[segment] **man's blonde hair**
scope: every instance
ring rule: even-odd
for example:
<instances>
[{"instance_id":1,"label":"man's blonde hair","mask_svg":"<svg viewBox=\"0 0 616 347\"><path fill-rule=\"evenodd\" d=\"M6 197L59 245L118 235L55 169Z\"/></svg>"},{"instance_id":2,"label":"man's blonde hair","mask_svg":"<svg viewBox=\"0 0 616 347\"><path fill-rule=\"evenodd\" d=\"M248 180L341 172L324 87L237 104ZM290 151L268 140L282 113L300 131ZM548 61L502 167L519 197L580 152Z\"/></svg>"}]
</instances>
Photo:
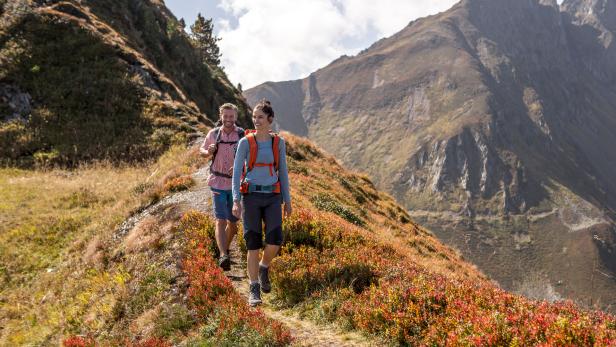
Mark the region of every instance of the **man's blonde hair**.
<instances>
[{"instance_id":1,"label":"man's blonde hair","mask_svg":"<svg viewBox=\"0 0 616 347\"><path fill-rule=\"evenodd\" d=\"M235 104L231 103L225 103L219 107L219 115L222 115L223 111L226 110L234 110L237 116L238 112L238 108Z\"/></svg>"}]
</instances>

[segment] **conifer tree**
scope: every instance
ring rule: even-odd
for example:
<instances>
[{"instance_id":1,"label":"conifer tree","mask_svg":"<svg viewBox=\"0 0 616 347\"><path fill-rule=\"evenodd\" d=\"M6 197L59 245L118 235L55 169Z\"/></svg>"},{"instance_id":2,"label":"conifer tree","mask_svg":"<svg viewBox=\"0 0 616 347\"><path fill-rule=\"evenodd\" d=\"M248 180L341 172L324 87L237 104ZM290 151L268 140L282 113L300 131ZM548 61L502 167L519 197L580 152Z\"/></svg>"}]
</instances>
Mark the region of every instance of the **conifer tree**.
<instances>
[{"instance_id":1,"label":"conifer tree","mask_svg":"<svg viewBox=\"0 0 616 347\"><path fill-rule=\"evenodd\" d=\"M220 63L221 54L217 43L222 39L215 36L213 30L213 21L211 18L207 20L199 13L195 22L190 28L191 30L191 36L194 46L200 51L203 61L209 65L218 66Z\"/></svg>"}]
</instances>

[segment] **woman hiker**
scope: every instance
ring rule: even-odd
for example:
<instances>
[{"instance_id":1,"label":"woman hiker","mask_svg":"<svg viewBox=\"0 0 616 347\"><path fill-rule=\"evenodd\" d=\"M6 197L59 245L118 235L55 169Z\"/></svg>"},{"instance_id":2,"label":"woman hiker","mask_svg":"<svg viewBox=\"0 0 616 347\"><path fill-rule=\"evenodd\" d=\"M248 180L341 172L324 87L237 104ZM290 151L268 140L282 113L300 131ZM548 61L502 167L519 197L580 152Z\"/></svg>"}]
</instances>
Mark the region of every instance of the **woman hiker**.
<instances>
[{"instance_id":1,"label":"woman hiker","mask_svg":"<svg viewBox=\"0 0 616 347\"><path fill-rule=\"evenodd\" d=\"M248 276L250 281L249 304L255 306L261 303L261 291L268 294L271 290L268 271L271 261L277 254L283 241L282 224L282 205L284 201L284 212L286 217L290 216L292 212L286 156L286 148L284 139L272 132L272 125L274 118L274 111L269 101L263 100L254 107L252 119L256 130L252 131L246 131L246 135L239 142L234 164L232 184L233 202L233 213L236 218L243 217L244 236L248 253L247 258ZM259 252L263 247L263 237L262 222L265 222L265 246L262 259Z\"/></svg>"},{"instance_id":2,"label":"woman hiker","mask_svg":"<svg viewBox=\"0 0 616 347\"><path fill-rule=\"evenodd\" d=\"M201 154L207 157L212 156L209 178L207 182L212 191L213 206L216 222L215 234L217 245L220 251L219 266L227 272L231 267L229 252L229 247L234 236L237 232L237 219L232 213L232 198L231 189L233 165L237 144L244 135L244 130L236 126L238 108L234 104L224 103L219 110L221 126L212 129L207 135L200 149Z\"/></svg>"}]
</instances>

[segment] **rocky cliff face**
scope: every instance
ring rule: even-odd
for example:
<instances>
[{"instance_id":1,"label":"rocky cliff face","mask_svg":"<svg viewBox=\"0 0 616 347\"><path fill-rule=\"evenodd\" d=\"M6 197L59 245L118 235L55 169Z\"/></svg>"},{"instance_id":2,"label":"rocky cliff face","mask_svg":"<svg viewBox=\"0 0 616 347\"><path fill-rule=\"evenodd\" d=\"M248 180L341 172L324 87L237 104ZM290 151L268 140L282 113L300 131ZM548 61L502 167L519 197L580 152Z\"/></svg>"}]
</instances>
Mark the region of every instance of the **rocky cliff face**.
<instances>
[{"instance_id":1,"label":"rocky cliff face","mask_svg":"<svg viewBox=\"0 0 616 347\"><path fill-rule=\"evenodd\" d=\"M286 98L276 97L281 86L273 82L244 92L250 102L268 96L278 108L287 108L295 117L284 129L300 132L307 128L309 137L353 167L369 173L381 187L389 191L440 237L454 245L506 288L549 298L567 297L603 307L616 305L616 284L614 269L616 250L614 220L616 208L616 186L611 178L616 174L616 141L612 133L616 130L616 92L613 37L616 5L613 1L566 1L560 6L554 1L463 0L445 13L415 21L398 33L380 41L355 57L342 57L304 80L294 82L302 106L292 106Z\"/></svg>"}]
</instances>

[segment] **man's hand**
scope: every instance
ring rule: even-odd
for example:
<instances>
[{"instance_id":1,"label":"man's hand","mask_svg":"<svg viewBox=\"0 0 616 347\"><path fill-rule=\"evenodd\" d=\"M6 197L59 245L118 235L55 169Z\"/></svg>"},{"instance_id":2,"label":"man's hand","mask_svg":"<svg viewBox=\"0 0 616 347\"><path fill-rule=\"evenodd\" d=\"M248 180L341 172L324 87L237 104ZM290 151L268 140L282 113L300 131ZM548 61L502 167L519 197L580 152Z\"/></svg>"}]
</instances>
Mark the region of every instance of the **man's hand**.
<instances>
[{"instance_id":1,"label":"man's hand","mask_svg":"<svg viewBox=\"0 0 616 347\"><path fill-rule=\"evenodd\" d=\"M234 200L232 211L232 213L237 219L241 219L242 211L242 207L240 202L239 201L235 202Z\"/></svg>"},{"instance_id":2,"label":"man's hand","mask_svg":"<svg viewBox=\"0 0 616 347\"><path fill-rule=\"evenodd\" d=\"M285 203L284 206L284 212L285 218L287 218L291 216L292 212L292 207L290 203Z\"/></svg>"},{"instance_id":3,"label":"man's hand","mask_svg":"<svg viewBox=\"0 0 616 347\"><path fill-rule=\"evenodd\" d=\"M211 155L216 151L217 147L217 145L216 144L213 144L209 145L209 146L207 150L208 150L208 154Z\"/></svg>"}]
</instances>

